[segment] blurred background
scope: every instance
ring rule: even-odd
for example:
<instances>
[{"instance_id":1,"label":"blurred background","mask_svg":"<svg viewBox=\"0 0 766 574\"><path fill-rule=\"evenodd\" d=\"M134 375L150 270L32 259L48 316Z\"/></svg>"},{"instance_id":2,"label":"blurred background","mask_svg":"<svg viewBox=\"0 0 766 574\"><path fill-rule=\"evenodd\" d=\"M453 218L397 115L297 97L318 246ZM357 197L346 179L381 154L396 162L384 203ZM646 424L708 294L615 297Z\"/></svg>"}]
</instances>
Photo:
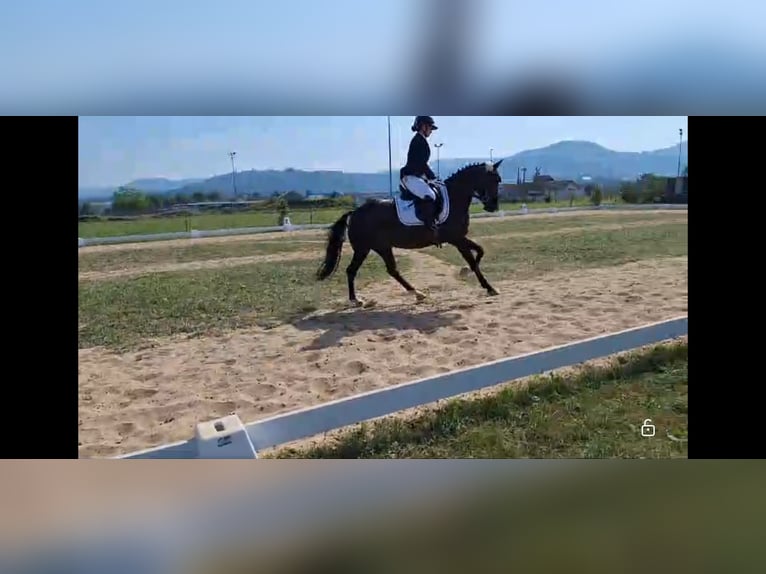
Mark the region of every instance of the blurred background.
<instances>
[{"instance_id":1,"label":"blurred background","mask_svg":"<svg viewBox=\"0 0 766 574\"><path fill-rule=\"evenodd\" d=\"M72 572L113 574L174 572L193 573L425 573L530 572L553 573L761 573L766 566L762 540L766 501L763 495L766 469L760 461L489 461L261 461L59 461L56 472L40 473L41 461L6 463L2 479L0 570L5 573ZM16 504L9 504L11 487L25 479L38 488L38 496L22 495ZM28 514L38 518L33 530Z\"/></svg>"},{"instance_id":2,"label":"blurred background","mask_svg":"<svg viewBox=\"0 0 766 574\"><path fill-rule=\"evenodd\" d=\"M309 113L348 115L368 113L461 115L546 114L762 114L766 105L765 44L766 4L752 0L702 3L692 0L649 0L630 4L599 0L572 2L561 0L444 0L356 2L349 0L285 0L281 3L247 0L212 3L199 0L133 0L129 2L31 0L0 5L0 111L5 114L159 114L163 115Z\"/></svg>"}]
</instances>

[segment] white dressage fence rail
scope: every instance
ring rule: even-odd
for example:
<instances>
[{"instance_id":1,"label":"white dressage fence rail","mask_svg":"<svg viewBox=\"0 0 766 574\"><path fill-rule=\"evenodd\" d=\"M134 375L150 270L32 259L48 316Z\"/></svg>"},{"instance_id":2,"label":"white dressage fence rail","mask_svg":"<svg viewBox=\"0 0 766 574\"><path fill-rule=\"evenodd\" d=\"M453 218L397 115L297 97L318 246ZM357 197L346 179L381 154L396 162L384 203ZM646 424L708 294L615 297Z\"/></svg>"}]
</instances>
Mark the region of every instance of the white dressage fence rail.
<instances>
[{"instance_id":1,"label":"white dressage fence rail","mask_svg":"<svg viewBox=\"0 0 766 574\"><path fill-rule=\"evenodd\" d=\"M192 230L188 232L177 232L140 235L128 235L122 236L77 238L79 248L90 246L160 241L179 239L189 239L211 237L218 237L307 230L329 228L331 224L315 224L297 225L289 224L281 226L236 228L209 230ZM607 205L584 207L574 207L504 211L493 213L483 213L471 214L471 219L491 217L505 217L520 216L539 213L561 213L581 211L599 211L616 209L623 210L688 210L687 204L680 204L614 205Z\"/></svg>"},{"instance_id":2,"label":"white dressage fence rail","mask_svg":"<svg viewBox=\"0 0 766 574\"><path fill-rule=\"evenodd\" d=\"M511 381L681 337L688 334L688 316L683 316L668 320L529 353L357 395L285 414L278 415L245 425L234 415L198 424L194 438L188 440L116 457L136 459L253 458L258 458L258 451L325 433L366 421Z\"/></svg>"}]
</instances>

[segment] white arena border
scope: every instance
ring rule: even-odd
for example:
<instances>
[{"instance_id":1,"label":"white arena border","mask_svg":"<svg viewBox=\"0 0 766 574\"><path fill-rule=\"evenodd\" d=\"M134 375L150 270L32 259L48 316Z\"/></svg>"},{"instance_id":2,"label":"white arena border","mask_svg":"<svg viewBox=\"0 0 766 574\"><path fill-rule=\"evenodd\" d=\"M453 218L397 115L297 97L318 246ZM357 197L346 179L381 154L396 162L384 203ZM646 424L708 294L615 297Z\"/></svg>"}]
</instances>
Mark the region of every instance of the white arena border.
<instances>
[{"instance_id":1,"label":"white arena border","mask_svg":"<svg viewBox=\"0 0 766 574\"><path fill-rule=\"evenodd\" d=\"M235 415L198 424L195 435L192 439L115 457L121 459L141 459L258 458L258 451L325 433L366 421L511 381L681 337L688 334L688 316L671 319L525 354L361 394L285 414L281 414L245 425Z\"/></svg>"},{"instance_id":2,"label":"white arena border","mask_svg":"<svg viewBox=\"0 0 766 574\"><path fill-rule=\"evenodd\" d=\"M79 248L98 245L121 244L212 237L219 237L305 230L330 228L330 224L319 224L293 225L288 221L287 225L267 227L258 227L206 230L193 230L189 232L178 232L141 235L134 235L102 237L78 238ZM547 213L562 213L582 211L623 210L688 210L687 204L610 204L600 206L539 209L520 209L516 211L502 211L495 213L484 213L471 214L471 219L491 217L499 218Z\"/></svg>"}]
</instances>

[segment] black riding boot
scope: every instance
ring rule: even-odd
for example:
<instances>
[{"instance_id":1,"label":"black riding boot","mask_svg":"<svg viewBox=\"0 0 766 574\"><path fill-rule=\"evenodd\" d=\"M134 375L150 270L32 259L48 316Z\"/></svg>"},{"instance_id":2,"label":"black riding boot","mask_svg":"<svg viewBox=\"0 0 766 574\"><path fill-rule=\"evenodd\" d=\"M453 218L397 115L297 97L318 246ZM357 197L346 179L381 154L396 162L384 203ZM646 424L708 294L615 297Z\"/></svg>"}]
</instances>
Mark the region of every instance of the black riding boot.
<instances>
[{"instance_id":1,"label":"black riding boot","mask_svg":"<svg viewBox=\"0 0 766 574\"><path fill-rule=\"evenodd\" d=\"M437 246L441 247L441 243L439 235L439 229L436 223L436 202L429 198L423 201L422 205L423 221L426 227L430 228L433 232L434 236L434 241Z\"/></svg>"}]
</instances>

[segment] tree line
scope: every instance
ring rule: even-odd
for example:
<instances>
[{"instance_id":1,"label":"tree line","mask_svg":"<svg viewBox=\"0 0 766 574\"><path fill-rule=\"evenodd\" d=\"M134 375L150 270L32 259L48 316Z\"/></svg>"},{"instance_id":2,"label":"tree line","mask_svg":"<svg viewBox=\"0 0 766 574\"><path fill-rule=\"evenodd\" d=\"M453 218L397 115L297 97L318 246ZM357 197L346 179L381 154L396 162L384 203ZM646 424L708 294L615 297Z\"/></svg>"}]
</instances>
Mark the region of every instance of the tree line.
<instances>
[{"instance_id":1,"label":"tree line","mask_svg":"<svg viewBox=\"0 0 766 574\"><path fill-rule=\"evenodd\" d=\"M625 182L620 185L620 196L625 203L641 204L652 203L661 203L669 199L667 196L668 192L669 178L657 176L653 174L644 174L634 182ZM676 197L674 201L680 201L685 202L688 198L682 193L681 197ZM688 166L686 166L682 173L683 178L688 176Z\"/></svg>"},{"instance_id":2,"label":"tree line","mask_svg":"<svg viewBox=\"0 0 766 574\"><path fill-rule=\"evenodd\" d=\"M153 213L176 206L190 203L209 202L218 202L223 200L223 194L219 191L169 194L149 193L133 188L121 187L113 195L109 213L113 215L140 215ZM347 196L334 192L327 197L316 199L308 199L308 192L302 193L295 191L285 193L275 192L269 198L253 197L261 200L259 204L253 205L250 209L275 210L282 212L291 208L309 208L344 207L353 206L354 200L352 196ZM93 215L94 211L91 202L82 202L79 213L81 217Z\"/></svg>"}]
</instances>

